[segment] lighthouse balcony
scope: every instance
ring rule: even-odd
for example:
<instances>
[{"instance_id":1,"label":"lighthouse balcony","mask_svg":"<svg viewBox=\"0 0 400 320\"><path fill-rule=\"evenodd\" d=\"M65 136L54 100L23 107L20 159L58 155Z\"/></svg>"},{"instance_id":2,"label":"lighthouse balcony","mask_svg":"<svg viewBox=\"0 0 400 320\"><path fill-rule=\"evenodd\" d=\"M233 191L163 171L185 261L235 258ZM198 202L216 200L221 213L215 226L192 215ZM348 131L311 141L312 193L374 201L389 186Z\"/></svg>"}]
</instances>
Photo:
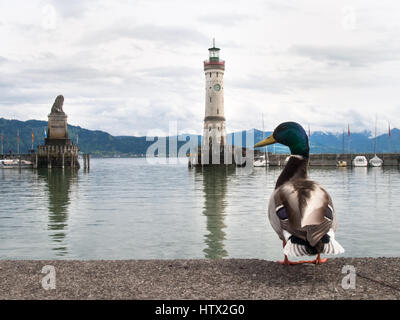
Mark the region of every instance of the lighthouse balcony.
<instances>
[{"instance_id":1,"label":"lighthouse balcony","mask_svg":"<svg viewBox=\"0 0 400 320\"><path fill-rule=\"evenodd\" d=\"M204 63L204 70L214 69L225 70L225 61L223 60L214 61L210 60L205 60Z\"/></svg>"}]
</instances>

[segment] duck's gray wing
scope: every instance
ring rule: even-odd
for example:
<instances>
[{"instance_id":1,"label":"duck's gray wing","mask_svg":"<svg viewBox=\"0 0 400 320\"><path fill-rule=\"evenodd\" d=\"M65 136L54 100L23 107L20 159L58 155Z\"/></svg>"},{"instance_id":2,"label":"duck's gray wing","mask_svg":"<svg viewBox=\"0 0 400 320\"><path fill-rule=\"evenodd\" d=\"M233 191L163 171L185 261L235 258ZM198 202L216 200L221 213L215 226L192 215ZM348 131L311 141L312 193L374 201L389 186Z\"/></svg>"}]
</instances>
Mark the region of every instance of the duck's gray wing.
<instances>
[{"instance_id":1,"label":"duck's gray wing","mask_svg":"<svg viewBox=\"0 0 400 320\"><path fill-rule=\"evenodd\" d=\"M279 217L276 212L276 208L277 208L275 199L277 190L276 189L272 195L271 195L269 203L268 211L268 215L270 223L272 227L282 241L286 241L283 231L283 226ZM282 206L281 205L278 201L278 206Z\"/></svg>"},{"instance_id":2,"label":"duck's gray wing","mask_svg":"<svg viewBox=\"0 0 400 320\"><path fill-rule=\"evenodd\" d=\"M303 179L292 182L290 181L276 189L271 199L272 204L270 205L269 214L271 224L280 237L285 237L284 230L293 235L301 239L306 240L313 246L331 229L334 221L334 211L331 199L326 191L321 186L310 180ZM276 209L274 214L272 209Z\"/></svg>"}]
</instances>

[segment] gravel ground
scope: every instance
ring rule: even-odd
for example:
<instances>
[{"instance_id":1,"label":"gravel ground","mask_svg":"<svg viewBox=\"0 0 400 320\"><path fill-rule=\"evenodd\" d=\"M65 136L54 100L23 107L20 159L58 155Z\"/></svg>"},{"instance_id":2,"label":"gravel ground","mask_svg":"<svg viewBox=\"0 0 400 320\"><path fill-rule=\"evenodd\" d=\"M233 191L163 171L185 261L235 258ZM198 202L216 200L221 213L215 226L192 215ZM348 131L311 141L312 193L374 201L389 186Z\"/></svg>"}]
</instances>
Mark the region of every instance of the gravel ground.
<instances>
[{"instance_id":1,"label":"gravel ground","mask_svg":"<svg viewBox=\"0 0 400 320\"><path fill-rule=\"evenodd\" d=\"M198 260L148 260L86 261L56 260L52 261L0 260L0 299L400 299L400 258L337 258L328 260L325 265L305 265L283 266L271 261L248 259ZM45 290L42 286L42 279L47 275L41 272L44 265L54 266L56 273L56 289ZM356 280L355 289L342 289L342 280L346 275L341 272L344 265L354 266L356 270Z\"/></svg>"}]
</instances>

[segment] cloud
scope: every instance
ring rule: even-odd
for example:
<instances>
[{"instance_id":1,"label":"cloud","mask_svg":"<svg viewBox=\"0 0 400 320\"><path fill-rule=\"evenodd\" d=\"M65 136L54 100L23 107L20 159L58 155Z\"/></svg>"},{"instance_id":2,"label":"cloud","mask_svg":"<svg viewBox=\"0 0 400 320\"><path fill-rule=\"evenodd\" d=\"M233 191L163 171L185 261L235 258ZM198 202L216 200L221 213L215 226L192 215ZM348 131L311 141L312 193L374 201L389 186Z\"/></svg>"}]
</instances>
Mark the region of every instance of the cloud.
<instances>
[{"instance_id":1,"label":"cloud","mask_svg":"<svg viewBox=\"0 0 400 320\"><path fill-rule=\"evenodd\" d=\"M292 0L286 1L275 0L271 0L266 2L265 1L265 6L270 10L275 11L279 13L286 12L295 11L293 10L298 10L299 8L298 4L294 3L296 2Z\"/></svg>"},{"instance_id":2,"label":"cloud","mask_svg":"<svg viewBox=\"0 0 400 320\"><path fill-rule=\"evenodd\" d=\"M45 119L56 96L62 93L65 97L65 108L71 124L108 131L115 135L143 135L152 130L167 132L169 121L178 120L179 130L201 133L204 114L204 76L202 64L207 57L211 39L215 36L226 66L224 81L225 114L228 131L260 126L261 113L265 114L266 127L272 128L280 121L291 119L310 124L314 128L342 128L344 123L351 122L356 129L368 126L378 108L380 117L393 119L393 126L400 127L400 118L397 88L400 84L399 49L396 40L400 35L400 26L395 14L399 4L387 8L370 1L354 6L357 16L357 27L353 30L344 30L341 25L343 1L324 4L313 0L300 4L296 1L231 1L228 7L225 3L212 1L192 2L178 0L164 1L93 1L33 0L28 2L0 3L1 18L0 41L8 45L0 47L0 117L17 117L23 120L32 118ZM50 29L42 28L43 8L46 4L54 7L56 14L55 24Z\"/></svg>"},{"instance_id":3,"label":"cloud","mask_svg":"<svg viewBox=\"0 0 400 320\"><path fill-rule=\"evenodd\" d=\"M61 0L51 0L51 2L62 16L68 18L78 18L82 16L87 12L89 8L95 4L95 1L91 0L67 0L69 1Z\"/></svg>"},{"instance_id":4,"label":"cloud","mask_svg":"<svg viewBox=\"0 0 400 320\"><path fill-rule=\"evenodd\" d=\"M236 26L244 22L249 21L253 21L256 19L260 19L256 17L251 17L245 14L235 13L214 14L209 14L203 15L197 18L200 23L205 23L209 24L225 26L231 27L232 26Z\"/></svg>"},{"instance_id":5,"label":"cloud","mask_svg":"<svg viewBox=\"0 0 400 320\"><path fill-rule=\"evenodd\" d=\"M367 66L373 64L394 61L400 61L400 51L391 45L378 44L374 44L369 46L342 46L338 45L334 46L302 45L298 45L292 46L288 52L298 55L317 61L321 61L331 63L344 63L350 66L355 67Z\"/></svg>"},{"instance_id":6,"label":"cloud","mask_svg":"<svg viewBox=\"0 0 400 320\"><path fill-rule=\"evenodd\" d=\"M106 43L122 39L141 40L158 43L163 45L174 46L178 46L189 45L208 41L209 39L202 33L192 28L185 26L170 26L148 25L139 25L131 26L130 23L126 24L117 23L119 24L88 33L87 33L79 40L78 44L83 45L89 45Z\"/></svg>"}]
</instances>

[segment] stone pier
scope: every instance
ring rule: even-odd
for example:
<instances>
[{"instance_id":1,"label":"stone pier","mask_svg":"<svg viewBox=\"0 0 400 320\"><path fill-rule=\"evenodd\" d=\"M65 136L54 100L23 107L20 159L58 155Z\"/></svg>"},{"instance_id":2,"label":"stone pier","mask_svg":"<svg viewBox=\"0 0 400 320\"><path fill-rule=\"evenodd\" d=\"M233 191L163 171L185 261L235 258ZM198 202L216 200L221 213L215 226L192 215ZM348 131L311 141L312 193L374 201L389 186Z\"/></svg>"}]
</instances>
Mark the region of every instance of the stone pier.
<instances>
[{"instance_id":1,"label":"stone pier","mask_svg":"<svg viewBox=\"0 0 400 320\"><path fill-rule=\"evenodd\" d=\"M64 168L66 167L79 169L80 165L78 159L78 154L79 148L69 139L68 132L67 115L64 113L63 108L64 97L60 94L56 99L51 110L51 112L48 116L48 124L47 137L45 140L45 145L38 146L37 159L35 165L39 168Z\"/></svg>"},{"instance_id":2,"label":"stone pier","mask_svg":"<svg viewBox=\"0 0 400 320\"><path fill-rule=\"evenodd\" d=\"M237 147L230 145L221 145L217 144L214 148L211 144L207 147L203 146L197 148L196 153L189 158L189 167L214 166L244 166L246 163L246 153L249 159L253 159L252 154L253 150Z\"/></svg>"},{"instance_id":3,"label":"stone pier","mask_svg":"<svg viewBox=\"0 0 400 320\"><path fill-rule=\"evenodd\" d=\"M38 168L63 168L67 167L72 168L81 168L78 159L78 146L70 144L72 145L48 145L38 146L38 162L37 164Z\"/></svg>"}]
</instances>

